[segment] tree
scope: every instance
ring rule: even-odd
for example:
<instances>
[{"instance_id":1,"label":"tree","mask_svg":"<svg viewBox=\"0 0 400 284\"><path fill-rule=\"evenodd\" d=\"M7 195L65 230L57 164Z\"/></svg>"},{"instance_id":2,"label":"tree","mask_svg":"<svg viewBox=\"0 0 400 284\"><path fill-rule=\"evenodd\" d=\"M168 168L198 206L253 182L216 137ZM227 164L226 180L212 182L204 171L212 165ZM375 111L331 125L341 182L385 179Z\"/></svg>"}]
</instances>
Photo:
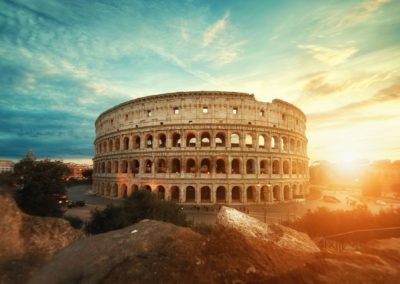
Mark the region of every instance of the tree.
<instances>
[{"instance_id":1,"label":"tree","mask_svg":"<svg viewBox=\"0 0 400 284\"><path fill-rule=\"evenodd\" d=\"M69 168L65 164L60 161L52 161L48 160L38 161L28 155L15 165L14 170L14 174L20 187L16 194L16 201L20 208L25 212L32 215L45 216L61 217L63 213L59 202L61 197L66 197L66 191L63 177L69 172Z\"/></svg>"}]
</instances>

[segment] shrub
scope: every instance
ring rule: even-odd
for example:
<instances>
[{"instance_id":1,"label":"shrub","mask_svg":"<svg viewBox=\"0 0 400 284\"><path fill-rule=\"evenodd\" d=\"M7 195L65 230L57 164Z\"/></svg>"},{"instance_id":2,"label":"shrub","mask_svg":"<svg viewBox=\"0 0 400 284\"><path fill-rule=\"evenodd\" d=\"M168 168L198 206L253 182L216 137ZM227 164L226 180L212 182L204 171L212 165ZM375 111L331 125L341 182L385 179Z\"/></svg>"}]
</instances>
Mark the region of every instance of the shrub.
<instances>
[{"instance_id":1,"label":"shrub","mask_svg":"<svg viewBox=\"0 0 400 284\"><path fill-rule=\"evenodd\" d=\"M74 216L64 216L64 219L68 221L73 228L80 229L83 227L84 223L81 218Z\"/></svg>"},{"instance_id":2,"label":"shrub","mask_svg":"<svg viewBox=\"0 0 400 284\"><path fill-rule=\"evenodd\" d=\"M161 200L154 194L147 191L137 191L124 201L122 205L118 206L113 205L109 205L103 210L96 210L92 211L92 216L90 221L86 227L86 231L91 234L103 233L108 231L122 228L138 222L144 219L151 219L168 222L181 226L187 226L186 217L179 206L173 202Z\"/></svg>"}]
</instances>

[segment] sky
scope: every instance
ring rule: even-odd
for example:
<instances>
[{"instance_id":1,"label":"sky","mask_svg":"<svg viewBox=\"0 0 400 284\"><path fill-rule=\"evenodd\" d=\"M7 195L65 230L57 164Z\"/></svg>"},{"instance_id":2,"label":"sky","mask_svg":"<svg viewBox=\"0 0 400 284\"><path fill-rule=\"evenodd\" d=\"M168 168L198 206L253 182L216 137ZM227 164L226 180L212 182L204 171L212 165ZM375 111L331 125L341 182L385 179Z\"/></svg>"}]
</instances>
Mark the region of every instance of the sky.
<instances>
[{"instance_id":1,"label":"sky","mask_svg":"<svg viewBox=\"0 0 400 284\"><path fill-rule=\"evenodd\" d=\"M90 163L94 154L93 143L95 136L94 121L101 112L124 101L148 95L180 91L215 90L254 93L257 100L269 102L276 98L290 102L302 109L307 116L308 155L311 162L317 160L346 161L354 159L400 159L400 0L320 1L268 1L228 1L134 1L60 1L38 0L22 1L0 0L0 159L19 160L31 148L38 157Z\"/></svg>"}]
</instances>

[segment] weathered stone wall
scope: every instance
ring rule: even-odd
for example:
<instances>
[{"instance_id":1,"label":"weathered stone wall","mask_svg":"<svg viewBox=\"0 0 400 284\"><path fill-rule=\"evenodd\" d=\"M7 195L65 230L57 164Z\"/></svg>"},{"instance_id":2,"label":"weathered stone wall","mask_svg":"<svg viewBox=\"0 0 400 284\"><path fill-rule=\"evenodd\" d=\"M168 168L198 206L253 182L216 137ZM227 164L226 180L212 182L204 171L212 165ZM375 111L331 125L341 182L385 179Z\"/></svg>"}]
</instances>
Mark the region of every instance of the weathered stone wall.
<instances>
[{"instance_id":1,"label":"weathered stone wall","mask_svg":"<svg viewBox=\"0 0 400 284\"><path fill-rule=\"evenodd\" d=\"M96 132L94 166L94 190L103 195L118 198L125 197L135 190L143 188L157 192L164 198L189 203L252 203L282 201L304 196L308 191L308 173L307 140L305 136L305 127L306 117L297 107L280 100L274 100L270 103L256 101L253 95L243 93L221 92L182 92L145 97L133 100L114 107L101 114L96 121Z\"/></svg>"}]
</instances>

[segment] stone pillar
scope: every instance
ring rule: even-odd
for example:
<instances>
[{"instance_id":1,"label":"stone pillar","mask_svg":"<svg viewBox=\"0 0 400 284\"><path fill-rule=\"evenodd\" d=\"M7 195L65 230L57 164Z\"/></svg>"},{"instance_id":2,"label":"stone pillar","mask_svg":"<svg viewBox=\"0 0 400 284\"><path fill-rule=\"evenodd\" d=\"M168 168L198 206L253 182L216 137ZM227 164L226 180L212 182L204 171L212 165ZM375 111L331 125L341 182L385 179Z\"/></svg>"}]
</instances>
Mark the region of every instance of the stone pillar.
<instances>
[{"instance_id":1,"label":"stone pillar","mask_svg":"<svg viewBox=\"0 0 400 284\"><path fill-rule=\"evenodd\" d=\"M198 185L199 184L196 184L195 193L195 202L196 204L200 204L201 202L201 190Z\"/></svg>"}]
</instances>

